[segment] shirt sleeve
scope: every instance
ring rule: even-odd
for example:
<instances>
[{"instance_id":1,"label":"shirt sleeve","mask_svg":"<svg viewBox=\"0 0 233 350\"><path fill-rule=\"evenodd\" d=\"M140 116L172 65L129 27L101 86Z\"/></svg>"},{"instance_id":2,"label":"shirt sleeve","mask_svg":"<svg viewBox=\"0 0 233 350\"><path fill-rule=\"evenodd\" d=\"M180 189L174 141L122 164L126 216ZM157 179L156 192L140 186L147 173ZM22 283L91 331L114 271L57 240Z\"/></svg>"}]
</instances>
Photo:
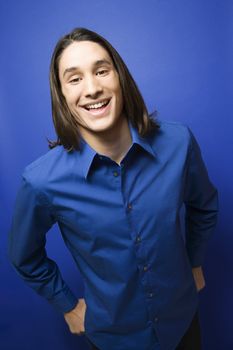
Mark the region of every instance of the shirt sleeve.
<instances>
[{"instance_id":1,"label":"shirt sleeve","mask_svg":"<svg viewBox=\"0 0 233 350\"><path fill-rule=\"evenodd\" d=\"M22 183L17 195L12 223L8 243L8 252L9 258L18 273L28 285L34 289L39 294L44 297L61 312L67 312L74 308L77 303L77 299L63 280L57 265L54 261L48 258L45 247L46 241L46 234L51 227L56 222L56 218L45 194L35 189L28 180L23 177Z\"/></svg>"},{"instance_id":2,"label":"shirt sleeve","mask_svg":"<svg viewBox=\"0 0 233 350\"><path fill-rule=\"evenodd\" d=\"M218 203L218 196L216 188L213 185L210 180L204 163L202 158L200 149L196 140L190 130L190 144L186 176L184 201L186 210L185 215L186 247L192 268L193 267L201 266L203 263L206 245L208 240L212 234L217 221Z\"/></svg>"}]
</instances>

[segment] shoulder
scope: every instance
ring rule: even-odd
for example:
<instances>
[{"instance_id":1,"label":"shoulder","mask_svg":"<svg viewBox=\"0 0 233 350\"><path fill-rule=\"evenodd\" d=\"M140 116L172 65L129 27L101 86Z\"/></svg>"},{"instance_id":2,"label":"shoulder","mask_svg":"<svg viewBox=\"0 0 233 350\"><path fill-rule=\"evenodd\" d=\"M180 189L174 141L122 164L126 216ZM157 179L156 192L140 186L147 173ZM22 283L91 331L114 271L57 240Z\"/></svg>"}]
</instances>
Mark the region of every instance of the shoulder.
<instances>
[{"instance_id":1,"label":"shoulder","mask_svg":"<svg viewBox=\"0 0 233 350\"><path fill-rule=\"evenodd\" d=\"M179 155L181 153L185 155L188 154L192 145L192 132L188 126L180 122L166 120L162 120L156 117L156 121L158 128L152 134L150 139L150 143L155 152L162 154L174 154L176 151ZM151 118L155 117L152 113Z\"/></svg>"},{"instance_id":2,"label":"shoulder","mask_svg":"<svg viewBox=\"0 0 233 350\"><path fill-rule=\"evenodd\" d=\"M191 136L192 138L192 133L189 127L186 125L182 123L178 122L159 120L157 120L157 123L159 127L156 132L156 137L161 138L168 138L170 139L179 141L180 140L190 142Z\"/></svg>"},{"instance_id":3,"label":"shoulder","mask_svg":"<svg viewBox=\"0 0 233 350\"><path fill-rule=\"evenodd\" d=\"M59 173L60 170L65 167L67 160L68 154L66 150L61 146L57 146L38 158L28 165L25 168L22 174L23 179L27 182L31 183L32 187L40 187L53 178L55 173Z\"/></svg>"},{"instance_id":4,"label":"shoulder","mask_svg":"<svg viewBox=\"0 0 233 350\"><path fill-rule=\"evenodd\" d=\"M166 137L181 138L185 138L190 139L191 133L189 128L186 124L179 122L175 121L163 120L158 119L157 122L157 123L159 126L159 135Z\"/></svg>"}]
</instances>

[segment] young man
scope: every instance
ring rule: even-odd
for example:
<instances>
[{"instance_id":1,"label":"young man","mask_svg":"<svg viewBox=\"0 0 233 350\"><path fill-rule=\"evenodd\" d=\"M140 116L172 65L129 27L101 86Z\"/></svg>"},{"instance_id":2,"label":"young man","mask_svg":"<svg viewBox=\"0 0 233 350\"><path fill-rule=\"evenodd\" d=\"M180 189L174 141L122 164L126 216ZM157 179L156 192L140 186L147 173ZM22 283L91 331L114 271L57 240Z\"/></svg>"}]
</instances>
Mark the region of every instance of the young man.
<instances>
[{"instance_id":1,"label":"young man","mask_svg":"<svg viewBox=\"0 0 233 350\"><path fill-rule=\"evenodd\" d=\"M34 289L62 312L72 333L85 334L93 349L110 350L146 350L201 349L197 310L198 304L198 291L205 286L201 267L207 242L216 223L217 207L217 192L209 180L199 149L194 137L188 128L177 123L157 122L154 115L149 116L141 95L127 68L116 50L101 36L86 29L79 28L62 38L55 48L51 63L50 79L54 125L58 136L57 141L50 144L53 149L25 169L22 184L18 194L9 243L9 254L12 262L21 276ZM78 301L62 278L56 263L47 257L45 246L47 232L56 221L59 225L64 241L74 258L84 278L85 290L84 298ZM185 223L186 235L183 239L179 211L184 203L186 210Z\"/></svg>"}]
</instances>

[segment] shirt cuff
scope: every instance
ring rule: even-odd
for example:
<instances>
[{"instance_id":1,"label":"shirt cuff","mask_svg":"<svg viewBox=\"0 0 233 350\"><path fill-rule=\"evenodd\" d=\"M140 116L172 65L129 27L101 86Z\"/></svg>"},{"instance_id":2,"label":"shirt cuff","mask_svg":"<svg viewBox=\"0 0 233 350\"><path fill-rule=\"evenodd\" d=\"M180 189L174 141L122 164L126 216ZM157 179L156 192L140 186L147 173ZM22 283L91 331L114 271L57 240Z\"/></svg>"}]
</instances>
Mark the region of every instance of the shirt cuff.
<instances>
[{"instance_id":1,"label":"shirt cuff","mask_svg":"<svg viewBox=\"0 0 233 350\"><path fill-rule=\"evenodd\" d=\"M53 305L59 312L65 313L70 311L75 308L76 304L77 306L78 300L76 296L74 296L74 295L68 287L65 288L67 289L64 289L60 292L54 296L50 299L48 299L49 303Z\"/></svg>"},{"instance_id":2,"label":"shirt cuff","mask_svg":"<svg viewBox=\"0 0 233 350\"><path fill-rule=\"evenodd\" d=\"M187 246L187 251L190 263L192 268L202 266L204 262L204 260L206 248L207 245L205 243L201 243L203 244L197 248L198 247L194 247L190 248Z\"/></svg>"}]
</instances>

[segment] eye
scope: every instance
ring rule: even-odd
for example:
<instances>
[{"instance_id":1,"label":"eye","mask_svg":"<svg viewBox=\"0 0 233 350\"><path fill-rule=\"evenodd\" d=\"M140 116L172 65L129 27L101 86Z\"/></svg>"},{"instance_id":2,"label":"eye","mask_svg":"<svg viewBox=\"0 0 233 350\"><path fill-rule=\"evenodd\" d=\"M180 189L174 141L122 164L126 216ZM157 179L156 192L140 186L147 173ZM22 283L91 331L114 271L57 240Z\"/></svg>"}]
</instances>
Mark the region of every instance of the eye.
<instances>
[{"instance_id":1,"label":"eye","mask_svg":"<svg viewBox=\"0 0 233 350\"><path fill-rule=\"evenodd\" d=\"M108 72L108 70L106 69L102 69L98 71L97 71L96 75L103 76L107 74Z\"/></svg>"},{"instance_id":2,"label":"eye","mask_svg":"<svg viewBox=\"0 0 233 350\"><path fill-rule=\"evenodd\" d=\"M79 77L75 77L77 78L74 78L70 80L69 79L69 83L74 84L76 84L80 82L81 80L81 78Z\"/></svg>"}]
</instances>

